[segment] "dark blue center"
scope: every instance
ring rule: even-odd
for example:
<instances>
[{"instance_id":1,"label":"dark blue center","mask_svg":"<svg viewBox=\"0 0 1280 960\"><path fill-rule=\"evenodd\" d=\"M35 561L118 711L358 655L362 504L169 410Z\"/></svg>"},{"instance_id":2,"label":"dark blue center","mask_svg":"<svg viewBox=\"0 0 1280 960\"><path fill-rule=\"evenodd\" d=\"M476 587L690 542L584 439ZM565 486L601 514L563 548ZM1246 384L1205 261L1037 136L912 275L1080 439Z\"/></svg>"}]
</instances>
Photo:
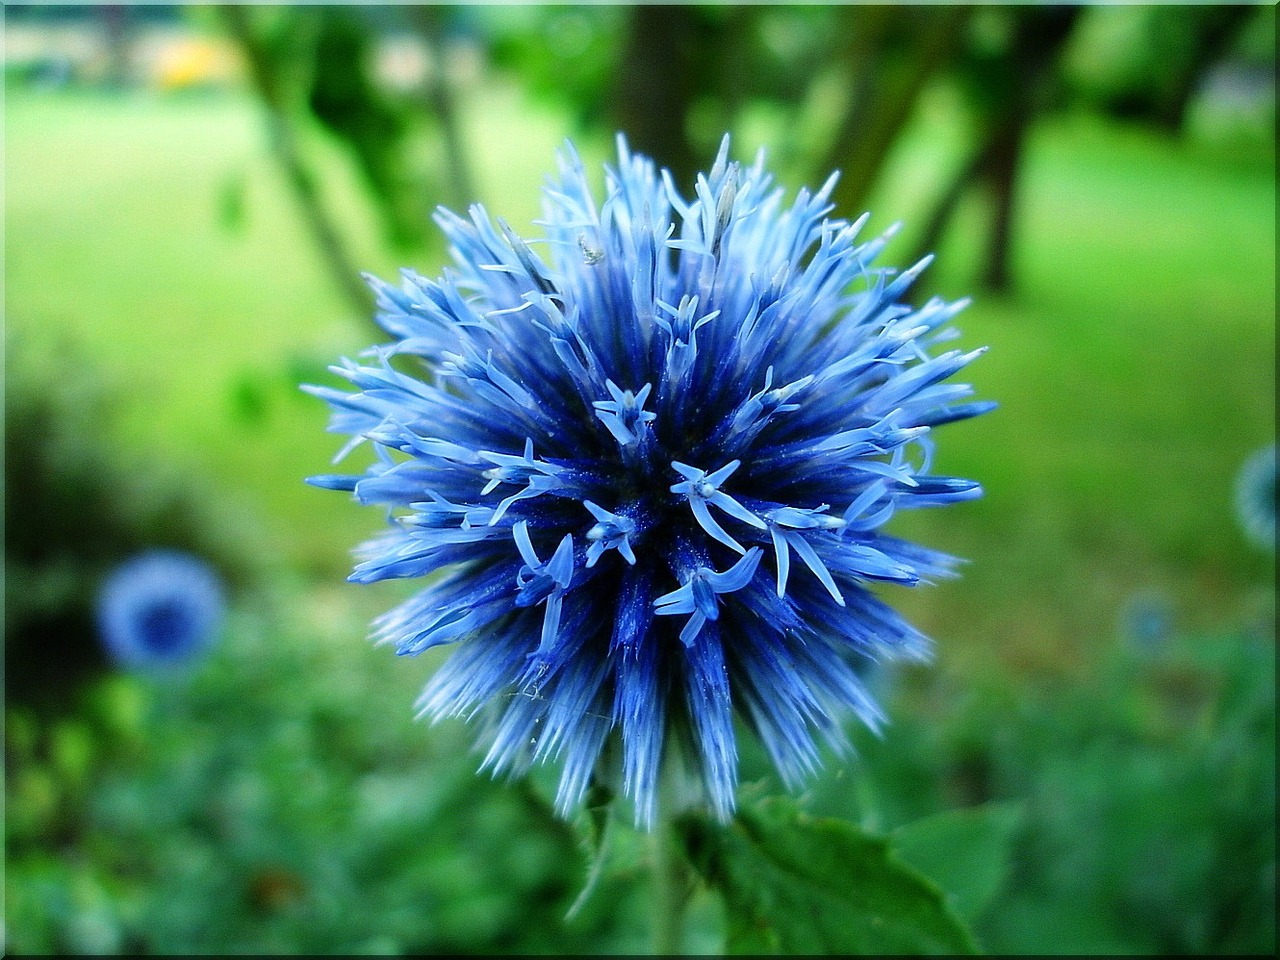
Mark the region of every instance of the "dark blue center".
<instances>
[{"instance_id":1,"label":"dark blue center","mask_svg":"<svg viewBox=\"0 0 1280 960\"><path fill-rule=\"evenodd\" d=\"M184 605L172 599L160 599L152 602L142 609L138 618L141 638L147 649L156 654L167 655L179 652L189 644L194 625L190 610Z\"/></svg>"}]
</instances>

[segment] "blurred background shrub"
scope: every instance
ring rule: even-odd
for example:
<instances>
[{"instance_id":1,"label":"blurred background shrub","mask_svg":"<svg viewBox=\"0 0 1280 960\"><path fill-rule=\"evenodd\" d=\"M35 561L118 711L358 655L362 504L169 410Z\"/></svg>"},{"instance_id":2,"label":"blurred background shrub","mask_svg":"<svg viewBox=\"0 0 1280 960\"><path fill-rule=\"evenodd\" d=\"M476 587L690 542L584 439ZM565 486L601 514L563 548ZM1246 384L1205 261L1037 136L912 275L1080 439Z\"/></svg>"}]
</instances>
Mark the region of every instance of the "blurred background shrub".
<instances>
[{"instance_id":1,"label":"blurred background shrub","mask_svg":"<svg viewBox=\"0 0 1280 960\"><path fill-rule=\"evenodd\" d=\"M67 708L79 683L88 675L102 673L108 664L94 623L97 597L113 569L139 552L160 547L180 548L207 558L237 585L245 584L251 560L239 556L231 535L235 524L227 517L214 521L217 498L195 478L178 474L165 460L163 448L144 459L127 460L112 440L119 386L107 383L103 373L69 344L63 343L56 352L34 345L15 330L6 337L5 452L5 579L6 699L59 710Z\"/></svg>"},{"instance_id":2,"label":"blurred background shrub","mask_svg":"<svg viewBox=\"0 0 1280 960\"><path fill-rule=\"evenodd\" d=\"M838 216L873 210L872 230L903 219L885 262L939 253L922 283L945 297L976 296L959 322L967 345L991 344L972 379L1001 409L949 437L939 469L982 480L988 497L949 513L895 518L898 531L973 560L960 579L893 600L940 643L935 665L873 675L891 723L801 795L809 809L853 818L922 857L917 822L945 837L950 816L991 813L992 844L968 852L984 894L955 890L992 952L1274 952L1275 6L582 5L6 7L5 577L6 949L15 953L640 952L648 946L647 852L634 833L617 829L597 889L563 922L587 877L586 825L549 818L543 779L513 787L478 777L463 726L415 724L412 699L437 658L401 661L364 643L368 620L405 591L344 585L351 544L376 531L380 519L302 484L338 450L321 404L296 390L376 338L361 272L437 271L446 258L429 212L480 200L522 232L538 216L537 189L566 135L596 168L620 129L688 189L727 129L739 159L765 147L784 187L817 186L839 167ZM228 615L209 655L178 676L121 672L103 656L91 606L110 569L146 548L182 549L207 561L228 585ZM695 896L689 949L719 949L720 908L703 890ZM1246 459L1271 446L1271 488L1239 480ZM745 790L776 787L744 739Z\"/></svg>"}]
</instances>

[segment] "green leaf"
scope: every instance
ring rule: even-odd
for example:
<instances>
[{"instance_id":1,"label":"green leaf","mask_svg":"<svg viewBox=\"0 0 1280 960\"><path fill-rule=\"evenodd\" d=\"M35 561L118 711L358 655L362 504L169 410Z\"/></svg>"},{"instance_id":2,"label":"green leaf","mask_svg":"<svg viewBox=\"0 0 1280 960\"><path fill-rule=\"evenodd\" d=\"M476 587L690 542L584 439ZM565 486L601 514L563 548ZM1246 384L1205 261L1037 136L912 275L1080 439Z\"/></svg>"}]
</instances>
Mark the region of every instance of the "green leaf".
<instances>
[{"instance_id":1,"label":"green leaf","mask_svg":"<svg viewBox=\"0 0 1280 960\"><path fill-rule=\"evenodd\" d=\"M887 840L867 834L844 820L811 817L798 812L790 801L775 798L741 811L729 826L703 821L685 821L685 837L693 864L724 899L728 924L726 952L877 955L900 954L972 954L978 951L972 935L936 885L894 856Z\"/></svg>"},{"instance_id":2,"label":"green leaf","mask_svg":"<svg viewBox=\"0 0 1280 960\"><path fill-rule=\"evenodd\" d=\"M577 915L598 886L608 857L612 806L614 791L593 777L588 789L583 816L587 824L583 842L589 858L588 873L584 885L565 915L565 922L571 922Z\"/></svg>"},{"instance_id":3,"label":"green leaf","mask_svg":"<svg viewBox=\"0 0 1280 960\"><path fill-rule=\"evenodd\" d=\"M1021 823L1023 812L1019 803L994 803L981 806L939 813L900 827L890 837L893 850L905 861L936 882L946 891L957 911L970 923L976 921L1006 880L1013 837Z\"/></svg>"}]
</instances>

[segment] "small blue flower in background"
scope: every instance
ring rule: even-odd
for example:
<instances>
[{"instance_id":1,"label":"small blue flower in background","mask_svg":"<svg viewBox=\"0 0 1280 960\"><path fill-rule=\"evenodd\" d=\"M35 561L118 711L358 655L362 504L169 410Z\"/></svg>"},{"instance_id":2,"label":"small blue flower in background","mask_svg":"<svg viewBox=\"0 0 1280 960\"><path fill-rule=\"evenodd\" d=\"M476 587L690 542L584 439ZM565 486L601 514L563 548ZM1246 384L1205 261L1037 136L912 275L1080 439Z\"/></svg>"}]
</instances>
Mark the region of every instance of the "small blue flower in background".
<instances>
[{"instance_id":1,"label":"small blue flower in background","mask_svg":"<svg viewBox=\"0 0 1280 960\"><path fill-rule=\"evenodd\" d=\"M334 408L330 429L373 444L374 460L361 476L323 475L309 481L392 510L391 530L362 547L352 581L433 577L422 591L375 622L375 636L405 654L457 643L420 697L422 715L484 717L485 769L516 774L543 760L561 763L557 808L565 814L580 801L606 750L620 761L622 786L642 827L653 822L659 769L670 759L695 772L716 815L731 814L737 777L735 712L763 743L787 784L796 787L820 765L821 744L844 748L843 719L852 714L874 727L882 718L860 675L868 659L925 658L930 644L872 590L877 583L912 585L952 572L953 558L878 532L896 510L943 505L980 496L976 481L931 474L934 427L987 412L968 385L945 382L981 353L948 348L950 320L966 303L933 299L914 310L901 299L928 260L903 272L872 266L890 235L860 240L863 223L828 218L834 175L816 195L802 190L789 205L758 158L749 168L728 161L728 138L691 199L619 137L617 168L607 169L604 201L598 205L572 146L560 156L560 178L544 189L543 239L528 242L475 205L465 219L442 209L435 217L450 241L454 266L434 281L405 269L399 288L369 278L378 296L378 321L394 340L335 368L356 390L307 387Z\"/></svg>"},{"instance_id":2,"label":"small blue flower in background","mask_svg":"<svg viewBox=\"0 0 1280 960\"><path fill-rule=\"evenodd\" d=\"M102 586L97 603L97 621L102 642L113 659L122 666L139 669L163 668L190 662L206 650L215 639L224 611L223 590L219 578L205 562L191 555L171 550L155 550L140 555L118 566Z\"/></svg>"},{"instance_id":3,"label":"small blue flower in background","mask_svg":"<svg viewBox=\"0 0 1280 960\"><path fill-rule=\"evenodd\" d=\"M1121 632L1124 639L1141 649L1153 650L1167 642L1172 637L1175 626L1175 615L1174 606L1169 596L1159 590L1141 590L1130 596L1122 606L1119 619Z\"/></svg>"},{"instance_id":4,"label":"small blue flower in background","mask_svg":"<svg viewBox=\"0 0 1280 960\"><path fill-rule=\"evenodd\" d=\"M1276 444L1256 450L1244 463L1237 476L1235 501L1238 516L1243 529L1249 539L1261 547L1274 551L1276 542L1277 452Z\"/></svg>"}]
</instances>

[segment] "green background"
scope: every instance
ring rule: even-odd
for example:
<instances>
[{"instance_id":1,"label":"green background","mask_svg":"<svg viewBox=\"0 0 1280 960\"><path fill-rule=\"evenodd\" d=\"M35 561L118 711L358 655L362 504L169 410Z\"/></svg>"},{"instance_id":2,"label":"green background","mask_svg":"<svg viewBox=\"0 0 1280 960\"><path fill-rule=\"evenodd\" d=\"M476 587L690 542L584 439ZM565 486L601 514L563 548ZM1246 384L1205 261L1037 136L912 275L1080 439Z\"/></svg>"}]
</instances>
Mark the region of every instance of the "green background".
<instances>
[{"instance_id":1,"label":"green background","mask_svg":"<svg viewBox=\"0 0 1280 960\"><path fill-rule=\"evenodd\" d=\"M381 527L382 515L302 483L338 451L323 405L296 388L374 341L373 327L341 298L267 149L261 108L240 83L185 89L32 83L5 60L6 482L36 449L66 483L42 481L29 504L6 499L6 536L14 538L19 511L61 517L68 556L7 574L6 611L85 601L111 559L144 544L143 523L78 567L75 546L114 516L146 516L149 501L186 504L154 530L216 556L234 591L219 649L177 679L98 673L45 697L6 691L6 948L16 952L636 952L649 945L646 841L619 825L601 886L571 923L561 920L587 875L579 828L548 815L544 778L516 786L477 777L465 727L415 723L412 700L438 657L402 660L365 642L368 619L405 594L405 585L348 586L351 547ZM858 758L832 761L799 803L886 835L918 819L997 802L1013 812L965 854L989 881L981 895L954 891L992 952L1218 952L1274 950L1274 554L1248 542L1236 517L1234 479L1247 456L1275 438L1275 180L1273 92L1269 128L1217 123L1210 112L1180 138L1080 109L1054 112L1033 126L1022 171L1013 292L984 294L974 283L987 209L966 200L928 275L928 290L975 301L959 318L963 346L991 346L966 376L999 410L941 434L938 470L981 480L984 500L893 520L891 530L969 559L959 580L885 595L938 642L935 662L881 677L890 722L882 739L857 731ZM469 76L459 115L477 190L490 210L527 233L556 147L571 132L591 168L610 157L609 132L577 125L571 103L535 94L519 73L486 67ZM882 260L899 264L968 131L958 88L942 79L926 89L868 201L872 228L907 223ZM390 279L402 264L432 274L444 261L435 238L409 255L387 244L348 156L325 131L303 122L310 157L360 267ZM791 119L765 108L743 114L733 154L787 153ZM701 887L692 900L688 947L716 951L726 926L720 901ZM1155 643L1136 640L1125 613L1145 601L1168 622ZM949 860L929 852L928 832L902 847L946 891ZM771 790L767 765L745 744L744 781ZM49 422L18 418L28 397L53 397ZM186 28L217 41L209 19L193 18Z\"/></svg>"}]
</instances>

